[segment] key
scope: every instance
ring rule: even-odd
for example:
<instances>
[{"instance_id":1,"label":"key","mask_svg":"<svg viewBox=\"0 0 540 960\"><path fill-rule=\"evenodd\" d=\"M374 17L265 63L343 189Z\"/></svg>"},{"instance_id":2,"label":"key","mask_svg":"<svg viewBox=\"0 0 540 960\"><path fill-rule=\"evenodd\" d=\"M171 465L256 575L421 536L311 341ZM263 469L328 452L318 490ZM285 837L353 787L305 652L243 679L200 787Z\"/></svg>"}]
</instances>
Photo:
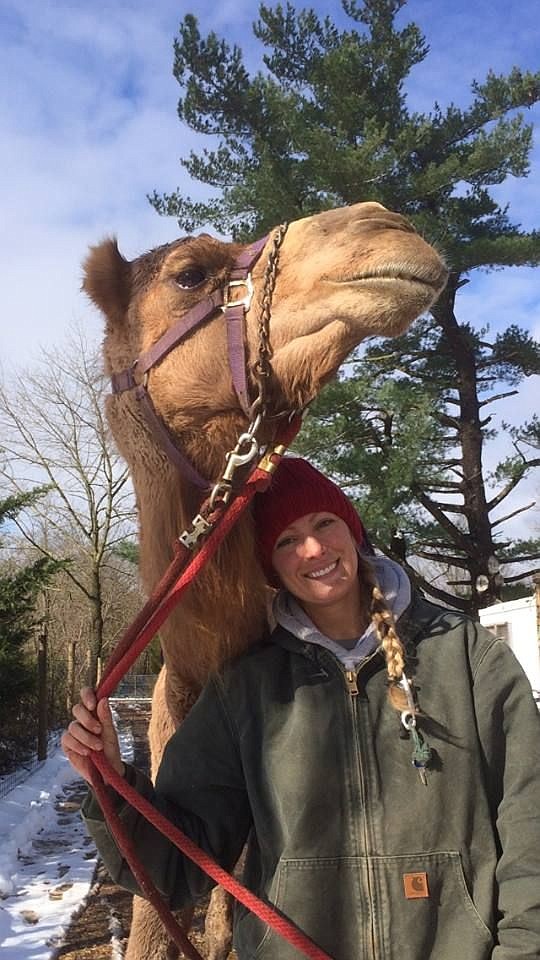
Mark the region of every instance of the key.
<instances>
[{"instance_id":1,"label":"key","mask_svg":"<svg viewBox=\"0 0 540 960\"><path fill-rule=\"evenodd\" d=\"M416 760L412 760L413 765L417 770L421 781L424 786L427 786L426 765L422 762Z\"/></svg>"}]
</instances>

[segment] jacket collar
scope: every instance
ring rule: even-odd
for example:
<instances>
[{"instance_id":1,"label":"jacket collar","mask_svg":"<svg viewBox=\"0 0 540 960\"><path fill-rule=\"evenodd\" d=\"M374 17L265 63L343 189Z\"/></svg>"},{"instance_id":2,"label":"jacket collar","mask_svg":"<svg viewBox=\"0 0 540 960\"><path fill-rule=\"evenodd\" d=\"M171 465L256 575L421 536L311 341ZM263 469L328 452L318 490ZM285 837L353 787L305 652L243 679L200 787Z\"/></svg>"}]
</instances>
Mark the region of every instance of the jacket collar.
<instances>
[{"instance_id":1,"label":"jacket collar","mask_svg":"<svg viewBox=\"0 0 540 960\"><path fill-rule=\"evenodd\" d=\"M411 601L397 621L398 633L405 648L406 655L414 657L418 643L427 636L440 631L440 627L434 626L443 608L431 603L417 590L413 588L411 594ZM271 641L293 652L302 654L312 660L317 659L319 652L323 649L317 645L299 639L284 627L278 624L271 635ZM373 658L377 660L382 658Z\"/></svg>"}]
</instances>

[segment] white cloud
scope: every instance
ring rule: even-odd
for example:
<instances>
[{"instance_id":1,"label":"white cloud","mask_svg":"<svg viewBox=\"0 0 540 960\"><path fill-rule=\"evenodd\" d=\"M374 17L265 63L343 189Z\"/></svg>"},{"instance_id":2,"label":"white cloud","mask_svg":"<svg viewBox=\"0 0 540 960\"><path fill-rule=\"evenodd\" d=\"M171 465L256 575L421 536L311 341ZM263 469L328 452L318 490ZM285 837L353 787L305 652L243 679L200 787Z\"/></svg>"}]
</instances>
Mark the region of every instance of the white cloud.
<instances>
[{"instance_id":1,"label":"white cloud","mask_svg":"<svg viewBox=\"0 0 540 960\"><path fill-rule=\"evenodd\" d=\"M171 73L174 19L165 25L142 4L44 4L37 23L34 4L21 2L12 6L11 28L5 32L0 81L14 93L3 100L0 140L4 173L0 187L3 225L0 248L4 271L2 298L2 360L18 363L30 359L40 344L59 341L73 318L87 318L91 328L99 329L100 323L79 292L80 264L89 243L117 231L128 256L176 236L176 222L159 218L147 202L145 194L156 188L174 189L183 177L177 158L183 151L180 126L176 116L177 86Z\"/></svg>"},{"instance_id":2,"label":"white cloud","mask_svg":"<svg viewBox=\"0 0 540 960\"><path fill-rule=\"evenodd\" d=\"M429 111L436 99L443 107L451 101L464 108L471 100L471 81L482 82L491 68L497 74L509 72L513 66L536 71L538 67L538 15L535 0L475 0L474 5L467 0L453 0L452 4L430 0L409 0L401 12L402 25L413 19L427 37L430 52L422 64L414 68L408 85L417 109Z\"/></svg>"}]
</instances>

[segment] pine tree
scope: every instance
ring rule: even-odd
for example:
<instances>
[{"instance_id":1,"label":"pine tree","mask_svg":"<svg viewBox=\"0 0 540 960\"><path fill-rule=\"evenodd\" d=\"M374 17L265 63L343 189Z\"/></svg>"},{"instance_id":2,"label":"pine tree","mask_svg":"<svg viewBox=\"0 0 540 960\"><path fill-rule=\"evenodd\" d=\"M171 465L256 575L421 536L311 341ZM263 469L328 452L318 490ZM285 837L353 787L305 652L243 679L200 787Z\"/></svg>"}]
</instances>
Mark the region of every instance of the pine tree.
<instances>
[{"instance_id":1,"label":"pine tree","mask_svg":"<svg viewBox=\"0 0 540 960\"><path fill-rule=\"evenodd\" d=\"M214 199L199 203L177 192L149 198L159 213L176 216L186 231L206 223L241 240L262 234L277 222L299 218L331 207L371 199L406 214L425 237L443 250L451 269L448 287L431 313L397 341L374 344L352 372L353 383L343 378L318 405L325 431L317 446L315 424L301 442L310 444L314 459L324 464L329 436L340 437L345 427L341 407L357 393L361 405L350 413L359 430L333 451L330 465L337 480L364 490L368 479L395 525L393 534L379 512L378 545L393 554L433 556L461 569L468 596L454 602L473 611L500 598L504 578L497 569L519 556L528 565L539 556L538 543L511 544L498 539L499 527L490 515L539 460L528 456L531 424L516 431L517 452L494 473L503 486L491 495L482 468L483 447L490 434L483 408L540 370L540 346L514 324L496 338L470 327L455 316L459 292L471 270L537 264L540 258L540 233L522 231L491 193L490 187L527 174L533 133L522 112L540 101L540 74L513 69L506 77L490 71L483 82L473 81L468 107L434 105L430 113L413 112L407 107L406 82L411 70L428 56L429 46L414 22L399 28L396 20L407 0L342 0L343 12L353 24L341 30L328 15L323 20L312 10L298 10L290 3L272 8L263 3L253 32L264 47L263 68L250 77L240 49L211 34L202 38L195 16L185 16L175 46L174 73L182 89L178 116L196 132L210 136L214 145L181 161L192 177L218 191ZM405 427L409 394L419 410L426 445L420 450L413 431ZM357 447L367 430L379 457L382 474ZM406 482L388 483L399 457ZM435 595L453 601L452 592L430 589ZM362 410L381 410L381 416L361 416ZM395 386L390 381L396 368L402 373ZM335 413L327 406L331 395Z\"/></svg>"},{"instance_id":2,"label":"pine tree","mask_svg":"<svg viewBox=\"0 0 540 960\"><path fill-rule=\"evenodd\" d=\"M38 596L62 564L45 558L40 558L32 563L23 565L4 562L0 572L0 722L6 722L12 711L20 711L25 699L34 691L36 680L36 670L31 653L30 642L37 625L35 607ZM10 497L0 501L0 526L12 521L26 508L30 507L46 492L46 488L38 488L30 492Z\"/></svg>"}]
</instances>

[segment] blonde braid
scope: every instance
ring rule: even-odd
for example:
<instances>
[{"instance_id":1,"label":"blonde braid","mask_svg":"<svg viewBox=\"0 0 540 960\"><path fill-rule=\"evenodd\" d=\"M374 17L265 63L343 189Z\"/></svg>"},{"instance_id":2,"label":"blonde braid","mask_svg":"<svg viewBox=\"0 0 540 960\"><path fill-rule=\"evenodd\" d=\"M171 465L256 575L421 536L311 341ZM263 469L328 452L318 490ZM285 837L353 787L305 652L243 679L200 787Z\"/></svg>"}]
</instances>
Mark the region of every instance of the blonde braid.
<instances>
[{"instance_id":1,"label":"blonde braid","mask_svg":"<svg viewBox=\"0 0 540 960\"><path fill-rule=\"evenodd\" d=\"M375 627L377 635L385 656L389 685L388 697L393 707L400 712L410 709L405 691L398 685L404 672L405 664L405 652L401 641L398 635L393 614L386 605L385 598L376 581L372 566L365 557L359 556L359 568L360 580L366 587L366 593L370 592L370 615Z\"/></svg>"}]
</instances>

